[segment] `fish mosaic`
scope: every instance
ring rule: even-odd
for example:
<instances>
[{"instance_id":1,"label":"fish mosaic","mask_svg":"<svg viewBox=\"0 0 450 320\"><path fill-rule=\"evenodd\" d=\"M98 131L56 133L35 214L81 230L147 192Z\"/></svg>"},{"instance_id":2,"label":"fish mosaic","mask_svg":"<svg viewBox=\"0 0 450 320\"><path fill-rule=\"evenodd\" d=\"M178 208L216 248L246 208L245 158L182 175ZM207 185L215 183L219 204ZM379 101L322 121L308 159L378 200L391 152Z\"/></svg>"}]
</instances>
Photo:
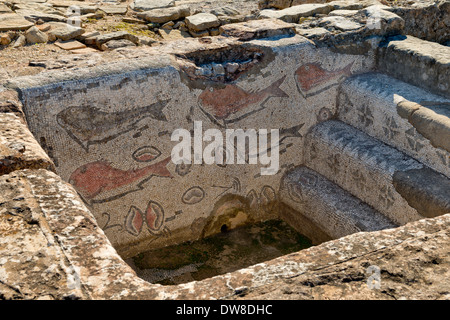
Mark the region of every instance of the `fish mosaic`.
<instances>
[{"instance_id":1,"label":"fish mosaic","mask_svg":"<svg viewBox=\"0 0 450 320\"><path fill-rule=\"evenodd\" d=\"M115 168L109 163L105 161L98 161L89 163L82 166L75 170L70 176L69 181L86 201L93 203L100 203L114 200L136 191L142 190L145 183L153 177L160 177L173 178L172 174L166 167L171 160L171 156L159 162L139 169L123 170ZM121 190L120 187L127 187L127 191L117 193L113 195L105 196L105 193L109 194L117 190Z\"/></svg>"},{"instance_id":2,"label":"fish mosaic","mask_svg":"<svg viewBox=\"0 0 450 320\"><path fill-rule=\"evenodd\" d=\"M170 100L163 100L145 107L136 109L116 112L106 112L87 105L70 107L57 114L57 122L68 134L71 138L75 141L87 152L89 149L90 145L104 143L112 140L123 134L135 129L137 124L145 118L150 118L159 121L168 122L163 110Z\"/></svg>"},{"instance_id":3,"label":"fish mosaic","mask_svg":"<svg viewBox=\"0 0 450 320\"><path fill-rule=\"evenodd\" d=\"M265 108L265 102L272 97L277 97L288 98L289 96L280 87L287 77L284 76L273 83L263 90L253 92L246 91L234 84L230 84L221 89L213 88L209 88L203 91L199 97L199 103L202 110L207 116L217 124L223 125L227 123L235 122L248 116Z\"/></svg>"},{"instance_id":4,"label":"fish mosaic","mask_svg":"<svg viewBox=\"0 0 450 320\"><path fill-rule=\"evenodd\" d=\"M126 217L125 222L125 227L128 232L133 235L136 236L140 234L145 223L151 233L156 232L160 230L164 222L164 210L162 206L158 203L154 201L150 201L147 206L146 210L144 212L135 206L131 206Z\"/></svg>"},{"instance_id":5,"label":"fish mosaic","mask_svg":"<svg viewBox=\"0 0 450 320\"><path fill-rule=\"evenodd\" d=\"M264 185L261 190L259 194L253 189L249 191L246 197L248 201L250 207L254 210L259 211L263 210L267 213L272 213L276 206L277 197L276 192L271 186Z\"/></svg>"},{"instance_id":6,"label":"fish mosaic","mask_svg":"<svg viewBox=\"0 0 450 320\"><path fill-rule=\"evenodd\" d=\"M301 94L306 98L315 95L324 91L338 84L340 79L353 75L351 70L354 63L353 61L349 64L341 69L333 71L324 69L321 64L317 63L311 63L305 64L301 66L296 70L295 75L297 86Z\"/></svg>"}]
</instances>

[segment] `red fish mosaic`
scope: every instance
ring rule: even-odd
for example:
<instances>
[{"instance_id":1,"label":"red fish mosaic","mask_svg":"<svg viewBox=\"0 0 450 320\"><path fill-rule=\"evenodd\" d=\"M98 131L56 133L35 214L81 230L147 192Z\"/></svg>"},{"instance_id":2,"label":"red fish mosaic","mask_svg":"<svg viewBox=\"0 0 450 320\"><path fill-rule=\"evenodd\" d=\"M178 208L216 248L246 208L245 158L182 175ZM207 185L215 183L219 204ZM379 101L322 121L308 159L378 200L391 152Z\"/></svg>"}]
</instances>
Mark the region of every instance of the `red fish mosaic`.
<instances>
[{"instance_id":1,"label":"red fish mosaic","mask_svg":"<svg viewBox=\"0 0 450 320\"><path fill-rule=\"evenodd\" d=\"M107 161L98 161L86 164L75 170L70 177L69 181L83 197L88 200L93 199L105 192L117 189L121 187L133 184L142 180L147 180L153 176L160 177L173 177L169 170L166 167L172 158L169 157L159 162L139 169L126 170L122 170L112 167Z\"/></svg>"},{"instance_id":2,"label":"red fish mosaic","mask_svg":"<svg viewBox=\"0 0 450 320\"><path fill-rule=\"evenodd\" d=\"M300 66L295 72L295 76L299 89L304 93L308 92L315 88L326 84L331 81L335 82L339 79L343 77L347 77L352 74L351 69L353 65L353 62L339 70L334 71L330 71L325 69L318 63L311 63Z\"/></svg>"},{"instance_id":3,"label":"red fish mosaic","mask_svg":"<svg viewBox=\"0 0 450 320\"><path fill-rule=\"evenodd\" d=\"M219 120L227 119L231 115L248 108L251 106L262 103L265 100L271 97L289 97L284 91L279 88L287 76L283 76L282 78L276 81L266 88L260 91L254 92L248 92L233 84L227 85L221 89L207 89L199 96L199 100L205 111Z\"/></svg>"}]
</instances>

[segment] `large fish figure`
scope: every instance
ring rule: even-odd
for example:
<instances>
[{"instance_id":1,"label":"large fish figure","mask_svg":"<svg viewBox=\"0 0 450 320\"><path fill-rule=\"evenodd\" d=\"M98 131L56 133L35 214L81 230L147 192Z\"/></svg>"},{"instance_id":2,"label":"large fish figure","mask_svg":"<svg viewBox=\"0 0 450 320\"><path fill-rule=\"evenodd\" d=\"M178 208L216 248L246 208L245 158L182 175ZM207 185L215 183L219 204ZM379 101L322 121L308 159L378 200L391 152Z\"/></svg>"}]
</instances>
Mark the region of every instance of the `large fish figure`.
<instances>
[{"instance_id":1,"label":"large fish figure","mask_svg":"<svg viewBox=\"0 0 450 320\"><path fill-rule=\"evenodd\" d=\"M84 199L92 203L100 203L114 200L132 192L138 191L143 189L143 184L153 177L173 177L166 166L171 161L171 156L159 162L142 168L129 170L122 170L112 167L107 161L98 161L86 164L75 170L70 177L69 181L81 195ZM106 198L101 196L106 192L137 183L136 187L132 187L125 191L119 192Z\"/></svg>"},{"instance_id":2,"label":"large fish figure","mask_svg":"<svg viewBox=\"0 0 450 320\"><path fill-rule=\"evenodd\" d=\"M248 92L233 84L227 85L221 89L205 89L199 97L200 104L206 112L217 120L224 120L230 117L230 115L237 113L242 110L254 105L259 104L271 97L289 97L284 91L279 88L287 76L283 76L282 78L276 81L263 90L256 92Z\"/></svg>"},{"instance_id":3,"label":"large fish figure","mask_svg":"<svg viewBox=\"0 0 450 320\"><path fill-rule=\"evenodd\" d=\"M342 77L346 77L352 74L351 69L353 65L353 62L348 65L342 69L335 71L330 71L323 69L321 65L317 63L311 63L303 65L298 68L295 73L295 77L299 88L303 96L307 96L310 94L305 94L313 89L328 83L332 81L331 86L336 85L338 80L342 78ZM311 94L313 95L319 93L319 92ZM330 86L325 87L329 88Z\"/></svg>"},{"instance_id":4,"label":"large fish figure","mask_svg":"<svg viewBox=\"0 0 450 320\"><path fill-rule=\"evenodd\" d=\"M70 136L87 151L92 144L104 143L114 139L123 134L136 128L137 123L146 118L150 118L161 121L168 121L162 111L168 103L168 99L150 105L146 107L131 110L115 112L104 112L94 107L88 106L70 107L60 112L57 116L57 121L60 126L65 129Z\"/></svg>"}]
</instances>

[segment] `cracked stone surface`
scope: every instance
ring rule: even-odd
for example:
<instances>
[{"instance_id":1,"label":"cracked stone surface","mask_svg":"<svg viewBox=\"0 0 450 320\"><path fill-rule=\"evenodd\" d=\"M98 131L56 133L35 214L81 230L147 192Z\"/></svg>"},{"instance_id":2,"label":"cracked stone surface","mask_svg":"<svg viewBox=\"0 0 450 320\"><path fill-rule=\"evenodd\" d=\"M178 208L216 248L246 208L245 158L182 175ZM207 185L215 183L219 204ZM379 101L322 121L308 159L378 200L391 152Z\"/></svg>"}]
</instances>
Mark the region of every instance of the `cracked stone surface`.
<instances>
[{"instance_id":1,"label":"cracked stone surface","mask_svg":"<svg viewBox=\"0 0 450 320\"><path fill-rule=\"evenodd\" d=\"M8 173L15 170L29 168L43 168L51 170L55 170L54 165L52 161L36 141L21 118L15 114L7 113L0 113L0 173L3 174Z\"/></svg>"},{"instance_id":2,"label":"cracked stone surface","mask_svg":"<svg viewBox=\"0 0 450 320\"><path fill-rule=\"evenodd\" d=\"M276 281L268 285L252 290L248 294L236 298L255 299L392 299L398 300L407 299L442 299L446 300L450 298L448 290L450 285L449 278L450 251L448 221L447 228L442 229L429 222L421 222L425 228L417 233L416 237L391 239L391 245L383 246L373 250L367 251L349 259L341 258L339 263L324 264L319 269ZM346 251L355 249L356 242L351 241L358 238L363 243L376 234L368 234L364 235L355 235L342 240L339 244L349 244L346 248L339 247L344 251L338 252L339 248L328 246L331 252L344 256ZM380 287L371 289L368 285L368 281L374 270L379 269L380 273ZM414 232L412 226L403 229L407 232ZM382 232L387 241L389 232ZM403 234L397 231L397 235Z\"/></svg>"},{"instance_id":3,"label":"cracked stone surface","mask_svg":"<svg viewBox=\"0 0 450 320\"><path fill-rule=\"evenodd\" d=\"M215 15L208 13L200 13L195 15L187 17L186 19L186 23L188 27L190 30L198 32L206 30L210 28L214 28L220 26L220 24L219 19Z\"/></svg>"},{"instance_id":4,"label":"cracked stone surface","mask_svg":"<svg viewBox=\"0 0 450 320\"><path fill-rule=\"evenodd\" d=\"M72 187L63 181L54 173L42 170L20 170L0 177L0 228L2 235L0 239L0 297L6 299L99 299L121 294L123 289L130 289L144 281L134 276L134 272L129 268L117 254L92 216L78 197Z\"/></svg>"}]
</instances>

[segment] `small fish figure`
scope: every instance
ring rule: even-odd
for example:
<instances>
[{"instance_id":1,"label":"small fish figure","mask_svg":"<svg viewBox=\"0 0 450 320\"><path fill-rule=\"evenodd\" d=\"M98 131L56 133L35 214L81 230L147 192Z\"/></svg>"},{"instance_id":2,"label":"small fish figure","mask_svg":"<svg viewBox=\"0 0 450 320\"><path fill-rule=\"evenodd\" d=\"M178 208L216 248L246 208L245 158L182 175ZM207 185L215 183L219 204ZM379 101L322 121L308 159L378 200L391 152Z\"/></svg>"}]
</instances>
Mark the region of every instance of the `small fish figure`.
<instances>
[{"instance_id":1,"label":"small fish figure","mask_svg":"<svg viewBox=\"0 0 450 320\"><path fill-rule=\"evenodd\" d=\"M161 121L167 122L167 118L162 111L170 100L164 100L145 107L126 111L112 112L105 112L90 106L76 106L70 107L57 114L57 121L60 126L65 129L69 136L79 144L87 151L90 145L108 142L127 132L136 129L136 124L146 118L150 118Z\"/></svg>"},{"instance_id":2,"label":"small fish figure","mask_svg":"<svg viewBox=\"0 0 450 320\"><path fill-rule=\"evenodd\" d=\"M217 119L222 120L227 118L232 114L236 113L252 105L258 104L271 97L289 97L284 91L279 88L287 76L283 76L283 77L264 89L258 92L248 92L233 84L227 85L222 89L212 89L211 92L208 88L200 95L199 100L204 108Z\"/></svg>"},{"instance_id":3,"label":"small fish figure","mask_svg":"<svg viewBox=\"0 0 450 320\"><path fill-rule=\"evenodd\" d=\"M98 161L86 164L75 170L70 177L69 181L82 196L87 200L91 200L103 193L109 191L140 181L136 189L130 190L122 194L117 195L111 198L93 202L104 202L116 199L129 193L143 189L142 184L154 176L161 177L173 177L166 167L172 158L169 157L159 162L139 169L126 170L128 171L113 168L107 161Z\"/></svg>"},{"instance_id":4,"label":"small fish figure","mask_svg":"<svg viewBox=\"0 0 450 320\"><path fill-rule=\"evenodd\" d=\"M164 210L161 205L154 201L150 201L147 206L146 210L144 212L135 206L131 206L125 220L125 226L127 231L131 234L135 236L139 235L145 222L150 232L155 232L159 230L162 226L164 222Z\"/></svg>"},{"instance_id":5,"label":"small fish figure","mask_svg":"<svg viewBox=\"0 0 450 320\"><path fill-rule=\"evenodd\" d=\"M353 65L353 62L340 70L334 71L329 71L322 68L320 64L316 63L311 63L303 65L297 69L295 73L297 82L303 91L307 92L316 87L323 84L328 82L342 77L343 76L348 76L352 74L351 69Z\"/></svg>"}]
</instances>

